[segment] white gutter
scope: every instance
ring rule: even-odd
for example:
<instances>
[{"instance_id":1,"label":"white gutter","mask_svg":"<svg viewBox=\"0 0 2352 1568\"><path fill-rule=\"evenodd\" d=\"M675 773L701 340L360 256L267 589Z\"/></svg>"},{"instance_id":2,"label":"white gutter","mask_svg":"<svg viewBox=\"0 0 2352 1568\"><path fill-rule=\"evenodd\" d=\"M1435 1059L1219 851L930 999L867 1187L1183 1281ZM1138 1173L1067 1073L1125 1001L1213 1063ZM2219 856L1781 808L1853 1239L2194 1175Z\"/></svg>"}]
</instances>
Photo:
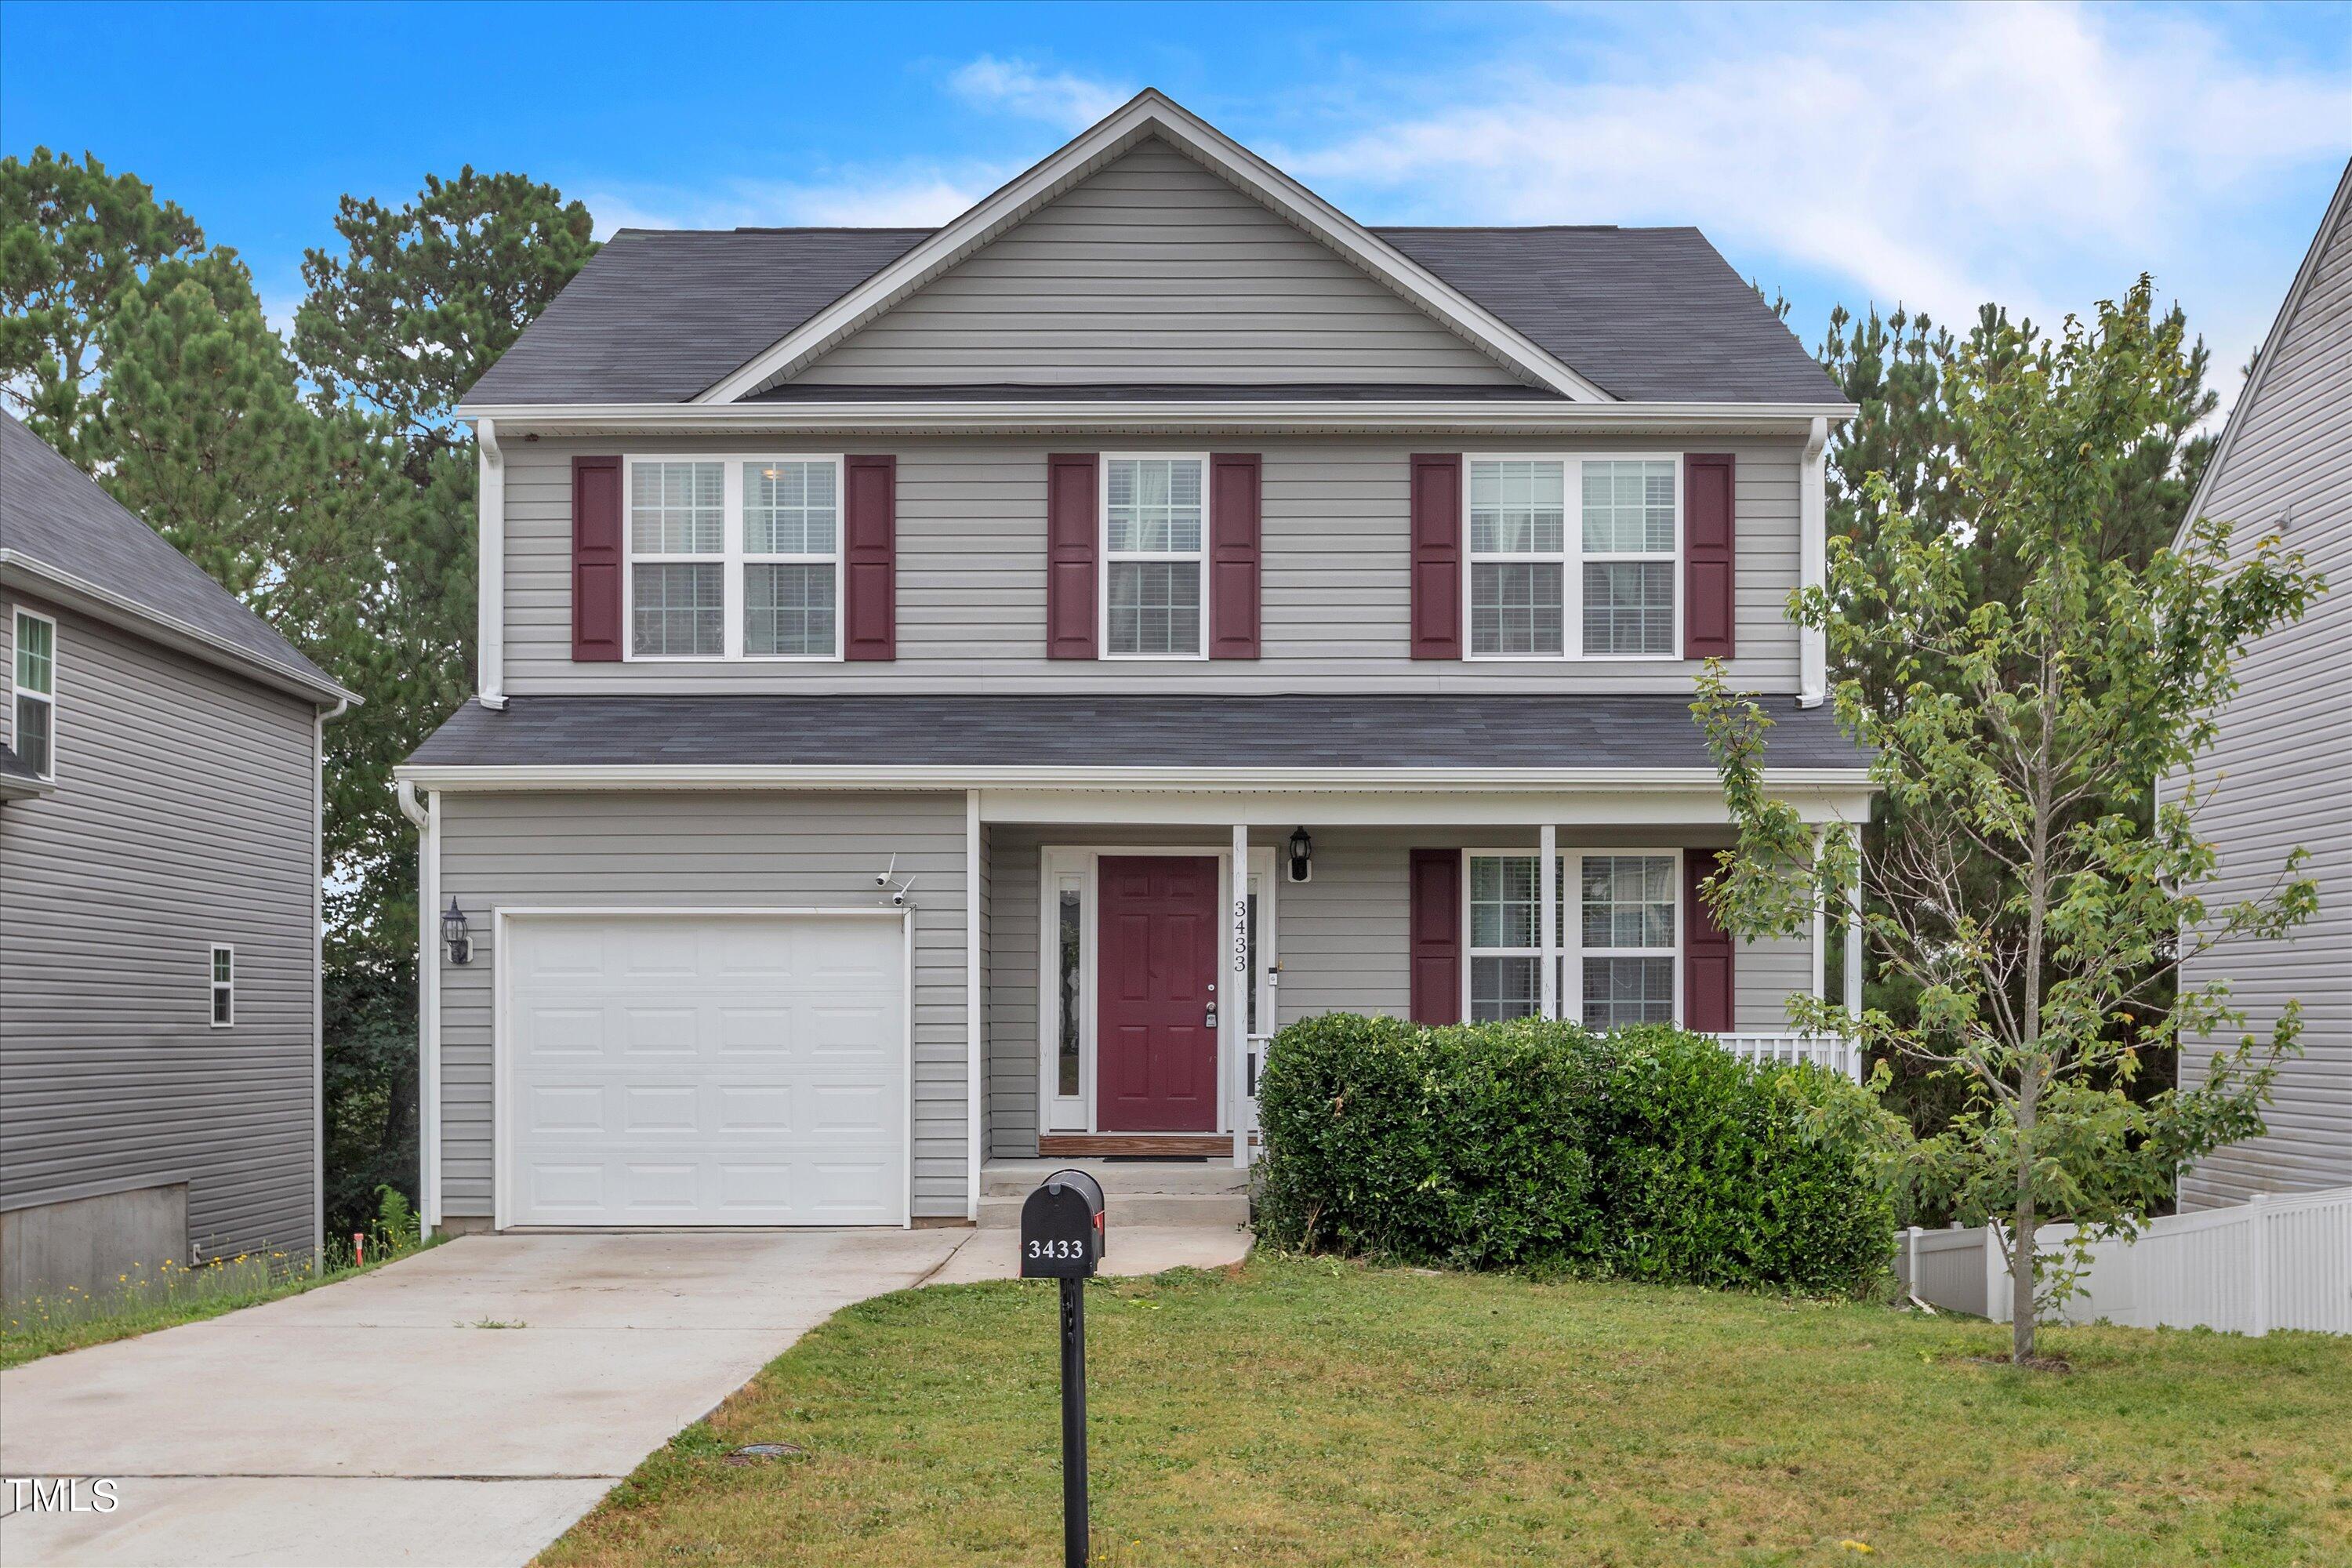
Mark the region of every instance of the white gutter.
<instances>
[{"instance_id":1,"label":"white gutter","mask_svg":"<svg viewBox=\"0 0 2352 1568\"><path fill-rule=\"evenodd\" d=\"M441 1222L441 1146L438 955L435 934L439 894L438 795L420 805L415 784L403 778L396 787L401 812L420 829L418 895L420 1170L419 1176L419 1208L423 1233L429 1237Z\"/></svg>"},{"instance_id":2,"label":"white gutter","mask_svg":"<svg viewBox=\"0 0 2352 1568\"><path fill-rule=\"evenodd\" d=\"M362 700L324 675L314 676L284 667L213 633L14 549L0 547L0 581L229 669L268 686L341 709Z\"/></svg>"},{"instance_id":3,"label":"white gutter","mask_svg":"<svg viewBox=\"0 0 2352 1568\"><path fill-rule=\"evenodd\" d=\"M1518 432L1768 434L1801 435L1860 412L1847 403L1579 403L1560 399L1259 400L1218 399L1107 402L1044 398L1015 403L971 400L492 405L461 408L459 416L535 434L850 431L940 434L1046 431L1099 432L1199 430L1285 432Z\"/></svg>"},{"instance_id":4,"label":"white gutter","mask_svg":"<svg viewBox=\"0 0 2352 1568\"><path fill-rule=\"evenodd\" d=\"M1801 582L1808 591L1826 584L1825 450L1829 422L1826 416L1813 418L1801 464ZM1819 707L1826 698L1826 636L1820 628L1801 626L1800 708Z\"/></svg>"},{"instance_id":5,"label":"white gutter","mask_svg":"<svg viewBox=\"0 0 2352 1568\"><path fill-rule=\"evenodd\" d=\"M498 439L495 418L481 418L475 424L478 458L478 698L483 707L495 711L504 710L503 672L504 457Z\"/></svg>"},{"instance_id":6,"label":"white gutter","mask_svg":"<svg viewBox=\"0 0 2352 1568\"><path fill-rule=\"evenodd\" d=\"M1192 768L943 765L896 767L769 764L490 765L404 764L394 770L404 790L465 791L626 788L856 788L909 790L1047 789L1059 791L1097 789L1192 793L1258 790L1365 793L1452 791L1484 793L1520 790L1567 792L1650 787L1713 787L1720 782L1713 767L1620 768ZM1867 767L1766 768L1765 780L1775 788L1874 788Z\"/></svg>"}]
</instances>

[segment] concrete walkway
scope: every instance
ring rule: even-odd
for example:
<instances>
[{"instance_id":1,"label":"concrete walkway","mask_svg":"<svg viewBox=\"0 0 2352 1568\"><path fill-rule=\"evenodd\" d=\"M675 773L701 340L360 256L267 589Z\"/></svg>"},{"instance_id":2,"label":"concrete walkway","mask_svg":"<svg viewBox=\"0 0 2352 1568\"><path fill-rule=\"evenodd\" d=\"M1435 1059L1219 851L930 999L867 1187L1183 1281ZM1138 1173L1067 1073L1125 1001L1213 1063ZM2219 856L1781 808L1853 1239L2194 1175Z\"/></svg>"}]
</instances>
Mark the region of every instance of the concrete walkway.
<instances>
[{"instance_id":1,"label":"concrete walkway","mask_svg":"<svg viewBox=\"0 0 2352 1568\"><path fill-rule=\"evenodd\" d=\"M51 1564L437 1564L466 1568L528 1563L652 1450L714 1407L807 1330L856 1300L919 1284L1011 1277L1015 1232L960 1229L474 1237L300 1297L0 1372L0 1478L114 1478L120 1503L110 1512L34 1512L0 1485L0 1562L16 1568ZM1116 1272L1223 1264L1243 1256L1246 1232L1129 1229L1113 1241Z\"/></svg>"}]
</instances>

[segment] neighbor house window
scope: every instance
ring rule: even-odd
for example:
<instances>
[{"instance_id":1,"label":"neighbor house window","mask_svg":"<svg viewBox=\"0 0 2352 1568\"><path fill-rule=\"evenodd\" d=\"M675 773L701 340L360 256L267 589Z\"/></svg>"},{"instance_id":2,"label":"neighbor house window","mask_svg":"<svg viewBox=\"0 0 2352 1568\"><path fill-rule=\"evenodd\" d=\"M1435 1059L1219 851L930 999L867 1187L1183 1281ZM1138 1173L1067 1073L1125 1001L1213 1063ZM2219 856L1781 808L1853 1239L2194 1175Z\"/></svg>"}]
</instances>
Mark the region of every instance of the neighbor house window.
<instances>
[{"instance_id":1,"label":"neighbor house window","mask_svg":"<svg viewBox=\"0 0 2352 1568\"><path fill-rule=\"evenodd\" d=\"M1205 528L1205 458L1195 457L1107 457L1104 475L1105 648L1109 657L1202 658L1206 653L1203 595Z\"/></svg>"},{"instance_id":2,"label":"neighbor house window","mask_svg":"<svg viewBox=\"0 0 2352 1568\"><path fill-rule=\"evenodd\" d=\"M629 653L634 659L831 659L839 656L842 476L839 458L819 457L693 459L634 458L628 462Z\"/></svg>"},{"instance_id":3,"label":"neighbor house window","mask_svg":"<svg viewBox=\"0 0 2352 1568\"><path fill-rule=\"evenodd\" d=\"M215 1027L227 1027L235 1022L235 959L233 947L215 943L210 949L210 1024Z\"/></svg>"},{"instance_id":4,"label":"neighbor house window","mask_svg":"<svg viewBox=\"0 0 2352 1568\"><path fill-rule=\"evenodd\" d=\"M1468 858L1469 1011L1472 1021L1488 1021L1535 1016L1541 1007L1540 970L1541 962L1538 858L1536 855L1473 855Z\"/></svg>"},{"instance_id":5,"label":"neighbor house window","mask_svg":"<svg viewBox=\"0 0 2352 1568\"><path fill-rule=\"evenodd\" d=\"M1678 569L1679 461L1674 458L1472 458L1468 465L1470 657L1493 658L1668 658L1675 657ZM1577 503L1571 529L1571 494Z\"/></svg>"},{"instance_id":6,"label":"neighbor house window","mask_svg":"<svg viewBox=\"0 0 2352 1568\"><path fill-rule=\"evenodd\" d=\"M1578 877L1580 910L1579 1016L1586 1026L1597 1029L1675 1021L1677 911L1675 859L1672 855L1583 854Z\"/></svg>"},{"instance_id":7,"label":"neighbor house window","mask_svg":"<svg viewBox=\"0 0 2352 1568\"><path fill-rule=\"evenodd\" d=\"M19 609L15 616L13 680L13 744L19 760L40 779L55 777L55 699L56 624L49 618Z\"/></svg>"}]
</instances>

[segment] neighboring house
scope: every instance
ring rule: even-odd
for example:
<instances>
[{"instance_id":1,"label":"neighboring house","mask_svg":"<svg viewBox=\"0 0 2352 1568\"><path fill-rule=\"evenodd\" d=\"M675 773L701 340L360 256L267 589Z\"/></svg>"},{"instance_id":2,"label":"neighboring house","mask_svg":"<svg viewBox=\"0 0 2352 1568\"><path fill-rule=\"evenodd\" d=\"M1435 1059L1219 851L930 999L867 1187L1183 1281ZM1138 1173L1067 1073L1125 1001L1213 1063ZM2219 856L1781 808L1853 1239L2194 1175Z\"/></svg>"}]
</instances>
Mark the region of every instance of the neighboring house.
<instances>
[{"instance_id":1,"label":"neighboring house","mask_svg":"<svg viewBox=\"0 0 2352 1568\"><path fill-rule=\"evenodd\" d=\"M76 1287L100 1293L130 1269L276 1248L306 1255L320 1237L319 912L320 725L349 696L228 593L15 419L0 414L0 1294L13 1300Z\"/></svg>"},{"instance_id":2,"label":"neighboring house","mask_svg":"<svg viewBox=\"0 0 2352 1568\"><path fill-rule=\"evenodd\" d=\"M1246 1152L1260 1051L1280 1023L1339 1008L1446 1020L1556 1012L1603 1024L1670 1018L1728 1035L1780 1035L1789 996L1823 984L1818 939L1732 948L1692 903L1691 886L1731 831L1689 704L1705 657L1771 700L1773 780L1825 826L1867 813L1864 763L1822 706L1823 647L1785 617L1790 591L1822 574L1822 443L1851 406L1762 301L1695 229L1363 227L1159 94L1147 92L940 230L622 231L466 397L482 450L481 691L399 770L424 837L425 894L452 928L425 956L425 1212L439 1226L898 1223L973 1215L985 1158ZM1837 1053L1780 1035L1741 1048Z\"/></svg>"},{"instance_id":3,"label":"neighboring house","mask_svg":"<svg viewBox=\"0 0 2352 1568\"><path fill-rule=\"evenodd\" d=\"M2247 551L2271 533L2299 551L2330 585L2302 619L2255 642L2235 667L2242 689L2220 712L2218 745L2195 771L2210 802L2199 812L2199 834L2215 846L2219 879L2204 896L2215 909L2273 889L2293 848L2306 848L2319 899L2315 917L2282 942L2230 941L2183 964L2185 986L2226 979L2252 1029L2266 1034L2289 999L2304 1005L2303 1055L2282 1065L2264 1136L2224 1149L2182 1174L2179 1197L2183 1209L2206 1208L2267 1194L2352 1185L2352 167L2349 163L2229 421L2188 513L2235 523L2234 551ZM2238 1031L2222 1039L2186 1040L2180 1058L2183 1084L2199 1083L2214 1050L2234 1044Z\"/></svg>"}]
</instances>

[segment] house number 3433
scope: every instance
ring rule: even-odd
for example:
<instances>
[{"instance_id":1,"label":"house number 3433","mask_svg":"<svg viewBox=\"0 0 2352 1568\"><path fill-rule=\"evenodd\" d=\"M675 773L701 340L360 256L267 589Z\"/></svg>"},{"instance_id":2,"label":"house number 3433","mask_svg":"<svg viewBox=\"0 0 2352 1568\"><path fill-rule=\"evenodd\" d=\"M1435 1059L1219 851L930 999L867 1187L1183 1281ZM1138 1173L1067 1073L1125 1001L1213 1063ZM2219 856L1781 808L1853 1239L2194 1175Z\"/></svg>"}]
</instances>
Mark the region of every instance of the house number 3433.
<instances>
[{"instance_id":1,"label":"house number 3433","mask_svg":"<svg viewBox=\"0 0 2352 1568\"><path fill-rule=\"evenodd\" d=\"M1237 900L1233 903L1231 968L1235 974L1246 973L1248 961L1248 905L1246 900Z\"/></svg>"},{"instance_id":2,"label":"house number 3433","mask_svg":"<svg viewBox=\"0 0 2352 1568\"><path fill-rule=\"evenodd\" d=\"M1033 1259L1078 1260L1084 1258L1086 1250L1084 1241L1076 1239L1043 1239L1032 1238L1027 1243L1028 1257Z\"/></svg>"}]
</instances>

